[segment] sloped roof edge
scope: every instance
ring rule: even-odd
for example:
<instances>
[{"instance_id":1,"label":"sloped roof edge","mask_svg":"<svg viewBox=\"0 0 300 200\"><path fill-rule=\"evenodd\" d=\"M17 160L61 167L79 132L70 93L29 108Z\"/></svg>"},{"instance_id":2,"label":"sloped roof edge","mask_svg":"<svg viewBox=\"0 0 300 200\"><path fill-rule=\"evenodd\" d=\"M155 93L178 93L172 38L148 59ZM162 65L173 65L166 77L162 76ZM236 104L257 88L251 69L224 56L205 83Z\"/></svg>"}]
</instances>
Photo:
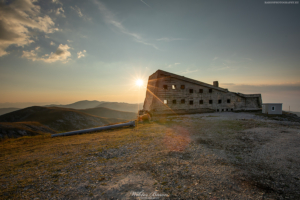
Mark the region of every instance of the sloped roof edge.
<instances>
[{"instance_id":1,"label":"sloped roof edge","mask_svg":"<svg viewBox=\"0 0 300 200\"><path fill-rule=\"evenodd\" d=\"M216 87L210 84L199 81L185 77L186 76L182 76L168 72L161 70L157 70L154 74L156 73L161 74L165 74L171 77L185 81L200 85L202 85L213 89L218 90L225 92L228 92L228 89L223 88L219 87Z\"/></svg>"}]
</instances>

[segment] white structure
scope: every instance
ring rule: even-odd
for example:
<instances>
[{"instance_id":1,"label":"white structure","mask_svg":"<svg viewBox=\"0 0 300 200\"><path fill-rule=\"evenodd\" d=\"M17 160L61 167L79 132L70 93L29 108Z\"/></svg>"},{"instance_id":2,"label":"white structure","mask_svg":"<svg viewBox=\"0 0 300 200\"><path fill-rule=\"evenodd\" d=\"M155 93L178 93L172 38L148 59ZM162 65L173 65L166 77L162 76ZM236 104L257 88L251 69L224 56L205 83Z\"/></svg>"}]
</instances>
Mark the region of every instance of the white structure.
<instances>
[{"instance_id":1,"label":"white structure","mask_svg":"<svg viewBox=\"0 0 300 200\"><path fill-rule=\"evenodd\" d=\"M269 114L282 114L282 103L263 103L262 106L262 113Z\"/></svg>"}]
</instances>

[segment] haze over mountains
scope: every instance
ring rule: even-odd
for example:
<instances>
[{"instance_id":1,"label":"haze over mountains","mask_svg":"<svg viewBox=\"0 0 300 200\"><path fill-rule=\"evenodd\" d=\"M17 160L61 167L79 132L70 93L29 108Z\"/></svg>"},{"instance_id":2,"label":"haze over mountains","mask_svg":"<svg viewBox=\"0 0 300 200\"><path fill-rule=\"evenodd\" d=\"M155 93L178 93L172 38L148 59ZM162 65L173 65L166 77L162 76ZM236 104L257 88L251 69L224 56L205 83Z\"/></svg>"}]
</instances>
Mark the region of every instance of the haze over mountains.
<instances>
[{"instance_id":1,"label":"haze over mountains","mask_svg":"<svg viewBox=\"0 0 300 200\"><path fill-rule=\"evenodd\" d=\"M132 104L121 102L112 102L98 101L96 100L92 101L86 100L82 100L84 101L79 101L74 103L68 104L62 105L64 104L58 104L40 105L38 102L37 104L31 103L2 103L0 106L0 115L1 115L18 110L24 108L34 106L56 107L70 108L75 109L85 109L99 107L103 107L115 110L130 112L136 112L143 107L143 103L137 104ZM18 108L17 105L21 105ZM8 107L3 107L6 106Z\"/></svg>"},{"instance_id":2,"label":"haze over mountains","mask_svg":"<svg viewBox=\"0 0 300 200\"><path fill-rule=\"evenodd\" d=\"M34 135L39 134L44 131L46 133L63 132L96 127L116 123L125 122L131 120L135 120L137 116L137 112L141 105L137 104L133 104L113 102L85 101L81 101L70 104L62 105L33 106L21 109L15 108L6 108L0 109L0 112L9 112L4 114L0 115L0 127L2 127L0 131L0 137L18 137L28 135ZM47 129L40 129L44 126L54 131L51 132ZM112 108L116 108L120 110L110 109Z\"/></svg>"}]
</instances>

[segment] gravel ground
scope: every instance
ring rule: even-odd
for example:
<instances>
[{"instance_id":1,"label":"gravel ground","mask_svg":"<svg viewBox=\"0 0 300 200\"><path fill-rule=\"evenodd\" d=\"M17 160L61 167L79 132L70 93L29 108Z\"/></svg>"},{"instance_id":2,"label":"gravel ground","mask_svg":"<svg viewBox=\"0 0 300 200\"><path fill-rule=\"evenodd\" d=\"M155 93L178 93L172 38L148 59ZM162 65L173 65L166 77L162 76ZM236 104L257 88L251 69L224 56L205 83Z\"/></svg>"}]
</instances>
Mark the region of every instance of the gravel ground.
<instances>
[{"instance_id":1,"label":"gravel ground","mask_svg":"<svg viewBox=\"0 0 300 200\"><path fill-rule=\"evenodd\" d=\"M75 160L69 160L68 167L54 171L51 176L47 175L38 177L34 177L37 184L29 185L15 192L22 193L23 199L153 199L300 199L300 159L299 155L300 149L300 124L295 117L294 121L272 120L254 113L235 113L225 112L217 113L171 116L163 121L153 122L144 126L151 128L147 129L140 128L132 131L141 131L154 139L146 145L137 137L135 142L113 148L104 148L99 150L96 146L78 153ZM156 133L152 133L151 126L156 129ZM3 180L14 177L2 177ZM68 156L63 154L57 156Z\"/></svg>"}]
</instances>

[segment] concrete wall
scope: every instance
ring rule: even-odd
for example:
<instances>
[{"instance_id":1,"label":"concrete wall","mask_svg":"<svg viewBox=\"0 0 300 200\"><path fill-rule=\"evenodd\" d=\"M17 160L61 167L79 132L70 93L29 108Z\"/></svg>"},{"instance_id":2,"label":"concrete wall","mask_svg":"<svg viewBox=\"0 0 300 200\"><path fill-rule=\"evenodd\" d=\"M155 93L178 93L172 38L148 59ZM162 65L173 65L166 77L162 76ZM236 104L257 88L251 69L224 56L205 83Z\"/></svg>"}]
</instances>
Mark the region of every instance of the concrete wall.
<instances>
[{"instance_id":1,"label":"concrete wall","mask_svg":"<svg viewBox=\"0 0 300 200\"><path fill-rule=\"evenodd\" d=\"M241 94L234 93L224 89L217 90L219 88L200 85L195 83L164 75L158 73L154 73L153 75L149 77L149 81L148 88L154 88L149 91L147 89L146 98L144 104L144 110L147 110L154 114L175 114L194 113L222 111L252 110L256 110L261 108L260 102L257 96L249 97L245 97L245 95ZM154 84L153 78L156 78L155 85ZM204 92L200 94L200 88ZM167 104L163 104L165 100L167 100ZM200 104L200 100L202 100L204 104ZM181 85L184 85L184 89L181 88ZM209 100L212 100L212 104L209 103ZM180 101L184 99L184 104ZM191 100L194 104L189 104ZM228 104L227 100L231 101ZM176 88L172 88L173 85ZM208 91L211 89L211 93ZM173 103L174 99L176 102ZM221 101L219 104L219 99Z\"/></svg>"},{"instance_id":2,"label":"concrete wall","mask_svg":"<svg viewBox=\"0 0 300 200\"><path fill-rule=\"evenodd\" d=\"M269 114L282 114L282 104L263 104L263 106L262 113ZM274 107L274 111L273 109Z\"/></svg>"}]
</instances>

